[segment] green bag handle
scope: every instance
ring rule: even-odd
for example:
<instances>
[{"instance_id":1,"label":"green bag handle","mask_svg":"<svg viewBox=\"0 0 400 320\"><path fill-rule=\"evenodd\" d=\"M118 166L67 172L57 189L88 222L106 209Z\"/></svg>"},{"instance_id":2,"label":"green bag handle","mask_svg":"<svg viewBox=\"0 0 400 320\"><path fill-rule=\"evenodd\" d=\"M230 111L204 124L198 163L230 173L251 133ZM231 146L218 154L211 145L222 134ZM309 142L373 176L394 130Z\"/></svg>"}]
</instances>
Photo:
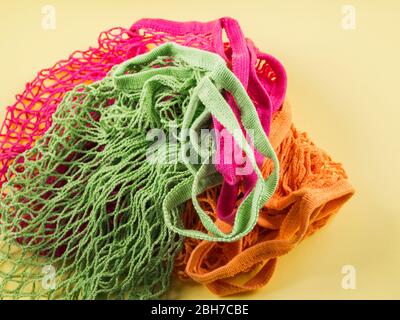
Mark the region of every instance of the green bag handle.
<instances>
[{"instance_id":1,"label":"green bag handle","mask_svg":"<svg viewBox=\"0 0 400 320\"><path fill-rule=\"evenodd\" d=\"M241 203L237 211L232 230L227 234L221 231L201 207L196 196L209 188L222 184L222 177L216 170L214 165L208 163L201 165L198 170L190 164L186 164L194 175L184 180L171 189L167 194L163 202L163 208L165 223L170 229L179 234L188 237L211 241L232 242L240 239L252 230L257 222L259 210L273 194L278 184L279 172L279 161L262 127L255 108L241 83L226 66L224 60L218 55L193 48L184 47L173 43L167 43L153 50L147 54L136 57L118 66L113 72L116 85L125 90L141 87L152 77L156 75L186 76L185 72L176 67L166 67L133 74L125 74L127 70L131 69L136 65L146 64L160 56L177 57L187 62L191 66L211 71L203 77L195 88L183 120L182 129L198 129L205 119L213 115L232 135L240 147L246 154L258 179L254 188ZM235 100L240 111L243 126L252 139L255 148L263 155L273 161L274 168L270 176L264 179L260 170L257 165L252 148L244 136L239 122L221 92L223 90L231 93ZM179 206L191 198L202 223L209 233L193 230L183 229L180 217ZM206 109L198 118L194 119L196 110L201 102ZM154 114L151 109L153 105L147 104L150 114Z\"/></svg>"}]
</instances>

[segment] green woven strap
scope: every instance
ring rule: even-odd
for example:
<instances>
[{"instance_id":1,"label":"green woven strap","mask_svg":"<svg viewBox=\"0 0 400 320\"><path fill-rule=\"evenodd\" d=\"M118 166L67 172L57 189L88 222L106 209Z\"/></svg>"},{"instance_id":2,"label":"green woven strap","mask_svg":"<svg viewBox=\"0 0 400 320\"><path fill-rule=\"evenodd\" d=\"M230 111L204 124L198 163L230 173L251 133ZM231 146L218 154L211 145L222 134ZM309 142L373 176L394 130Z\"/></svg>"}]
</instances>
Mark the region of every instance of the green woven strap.
<instances>
[{"instance_id":1,"label":"green woven strap","mask_svg":"<svg viewBox=\"0 0 400 320\"><path fill-rule=\"evenodd\" d=\"M239 82L223 76L220 83L216 78L217 83L226 84L224 88L230 91L236 99L241 112L243 125L247 129L253 129L254 137L252 137L255 147L266 157L271 158L275 166L271 174L265 181L257 165L251 148L247 142L233 113L221 94L209 79L204 79L199 87L198 98L207 108L233 136L247 156L258 177L255 187L242 202L237 211L233 227L230 233L226 234L219 230L212 220L204 211L199 204L196 196L205 190L221 183L221 177L212 164L206 164L202 165L195 176L189 178L169 192L164 201L163 206L165 220L168 226L181 235L211 241L222 241L229 242L238 240L251 231L257 222L259 210L272 195L277 187L279 168L279 162L268 140L263 131L252 103L246 94L243 94L242 88ZM196 230L185 230L179 227L177 206L186 201L189 194L204 226L212 235Z\"/></svg>"},{"instance_id":2,"label":"green woven strap","mask_svg":"<svg viewBox=\"0 0 400 320\"><path fill-rule=\"evenodd\" d=\"M219 56L212 54L204 55L200 50L179 46L173 43L169 43L155 49L148 54L139 57L119 66L114 73L116 84L123 89L128 90L132 88L139 87L150 77L160 74L172 74L179 76L181 72L172 67L168 68L152 70L147 73L125 75L125 71L137 65L148 63L160 55L179 57L190 65L211 71L199 83L194 92L183 120L182 129L198 129L199 123L203 123L205 118L213 115L232 135L246 155L258 177L255 187L242 202L238 209L231 233L226 234L219 230L210 217L206 214L197 201L197 195L207 189L221 183L221 177L212 164L204 164L198 169L194 176L190 177L173 188L166 196L163 203L165 224L180 235L212 241L223 241L227 242L236 241L251 231L257 222L259 210L272 195L276 188L278 182L279 168L279 162L263 129L254 106L240 82L226 66L223 60ZM256 149L262 154L273 161L274 168L270 176L265 181L256 163L253 150L247 141L233 112L221 93L222 90L230 92L235 99L241 113L241 120ZM192 230L186 230L181 226L179 206L191 198L205 228L211 235L200 231ZM203 112L201 116L195 119L195 113L202 103L205 107L207 112ZM194 171L194 167L187 163L188 167Z\"/></svg>"}]
</instances>

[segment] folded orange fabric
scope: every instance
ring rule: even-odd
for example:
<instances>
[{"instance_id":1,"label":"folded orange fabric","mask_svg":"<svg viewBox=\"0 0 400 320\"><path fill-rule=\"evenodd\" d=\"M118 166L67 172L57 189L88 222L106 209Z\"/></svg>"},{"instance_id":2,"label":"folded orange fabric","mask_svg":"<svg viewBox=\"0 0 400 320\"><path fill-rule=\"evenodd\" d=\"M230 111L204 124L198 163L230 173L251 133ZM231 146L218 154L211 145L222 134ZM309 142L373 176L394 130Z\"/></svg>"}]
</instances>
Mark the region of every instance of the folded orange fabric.
<instances>
[{"instance_id":1,"label":"folded orange fabric","mask_svg":"<svg viewBox=\"0 0 400 320\"><path fill-rule=\"evenodd\" d=\"M220 296L225 296L253 290L264 286L270 279L274 271L278 257L284 255L294 248L305 238L326 224L326 223L354 193L341 164L333 161L329 155L314 144L305 133L299 132L291 122L290 104L286 101L274 117L271 128L270 140L278 156L280 163L280 179L277 191L261 211L258 223L251 233L235 243L217 243L186 238L183 249L176 259L175 272L180 279L192 279L206 285L210 291ZM211 216L216 217L216 201L219 190L215 188L204 192L199 199L203 207ZM184 220L187 227L203 230L191 203L186 204ZM263 165L263 174L268 175L273 167L267 160ZM229 231L230 226L222 221L217 221L221 229Z\"/></svg>"}]
</instances>

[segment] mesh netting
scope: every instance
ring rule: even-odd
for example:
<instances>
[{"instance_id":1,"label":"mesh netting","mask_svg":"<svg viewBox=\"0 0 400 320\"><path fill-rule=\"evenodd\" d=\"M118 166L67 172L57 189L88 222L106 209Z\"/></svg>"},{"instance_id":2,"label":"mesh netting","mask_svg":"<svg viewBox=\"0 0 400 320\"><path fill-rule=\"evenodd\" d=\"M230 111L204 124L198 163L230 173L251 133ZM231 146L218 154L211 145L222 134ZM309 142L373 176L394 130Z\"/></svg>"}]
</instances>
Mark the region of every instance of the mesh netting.
<instances>
[{"instance_id":1,"label":"mesh netting","mask_svg":"<svg viewBox=\"0 0 400 320\"><path fill-rule=\"evenodd\" d=\"M146 299L159 297L167 290L175 256L181 248L181 240L178 234L216 241L232 242L249 233L257 221L259 210L274 192L277 185L279 167L276 156L258 119L256 109L237 78L232 74L218 55L169 43L117 66L106 78L90 85L78 85L66 95L53 117L52 125L44 136L30 149L18 156L11 166L1 190L2 199L0 203L3 244L0 250L0 296L15 298L27 297L36 298L42 297L75 299L114 298ZM183 204L191 197L196 204L196 196L204 190L221 182L221 178L212 163L189 163L185 158L188 136L169 131L177 128L199 130L210 125L210 116L215 117L234 135L249 161L258 178L253 190L238 208L232 232L224 233L215 226L214 221L199 207L195 207L207 232L183 229L180 217ZM271 160L273 169L265 180L257 165L252 147L248 143L234 114L222 93L227 92L233 96L243 114L241 119L246 130L255 131L252 140L261 154ZM165 136L176 135L177 142L166 140L151 153L153 140L147 136L152 129L161 130ZM57 286L49 287L43 284L43 271L55 269ZM208 144L195 152L199 156L207 152L206 158L212 159L213 145ZM169 161L171 152L175 161Z\"/></svg>"},{"instance_id":2,"label":"mesh netting","mask_svg":"<svg viewBox=\"0 0 400 320\"><path fill-rule=\"evenodd\" d=\"M66 93L77 85L90 83L102 79L113 66L139 54L146 52L156 46L171 41L187 46L199 48L210 51L215 51L215 30L211 28L184 28L179 34L160 30L148 24L139 23L133 25L131 29L119 28L114 28L100 34L97 47L92 47L85 51L75 51L67 59L57 62L54 66L40 71L32 81L26 84L25 90L16 96L16 102L7 108L6 116L0 131L0 187L6 180L6 173L10 164L17 155L32 147L37 139L43 136L50 126L52 121L51 117ZM278 62L270 56L257 51L257 60L254 65L260 81L270 93L275 105L280 106L281 101L284 94L284 88L277 89L276 83L283 80L277 76L283 76L276 71ZM231 51L229 43L225 43L226 59L231 60ZM250 97L257 94L250 91ZM252 99L257 107L257 99Z\"/></svg>"},{"instance_id":3,"label":"mesh netting","mask_svg":"<svg viewBox=\"0 0 400 320\"><path fill-rule=\"evenodd\" d=\"M51 124L51 117L67 91L82 83L89 83L102 79L113 65L120 63L137 53L128 40L135 37L129 30L121 28L115 28L105 32L101 33L99 37L99 46L85 51L75 51L68 59L57 62L53 67L40 71L32 82L27 83L23 93L16 96L16 101L13 105L8 107L1 131L0 140L0 184L4 183L8 166L17 155L32 147L35 141L41 137L47 131Z\"/></svg>"},{"instance_id":4,"label":"mesh netting","mask_svg":"<svg viewBox=\"0 0 400 320\"><path fill-rule=\"evenodd\" d=\"M349 183L345 172L341 164L334 161L311 141L306 133L299 132L291 123L289 106L287 102L280 111L276 113L272 125L270 138L280 162L280 178L277 191L261 211L257 226L246 236L234 243L216 243L185 238L183 249L176 258L175 273L181 280L193 279L206 285L215 294L225 296L258 289L268 282L274 271L278 257L289 252L303 239L323 226L353 194L354 190ZM208 190L199 197L200 203L210 215L216 216L216 200L219 188ZM189 201L186 205L184 219L186 225L203 231L203 228ZM263 166L263 173L267 175L272 169L267 161ZM229 226L219 221L222 227L229 231Z\"/></svg>"},{"instance_id":5,"label":"mesh netting","mask_svg":"<svg viewBox=\"0 0 400 320\"><path fill-rule=\"evenodd\" d=\"M159 297L167 289L175 256L181 246L181 238L165 226L161 208L163 200L168 191L191 174L182 162L160 162L156 165L145 157L151 142L145 137L149 129L162 127L168 135L169 123L180 124L196 85L206 74L205 70L194 68L177 58L160 56L148 64L127 70L127 74L166 67L174 67L180 70L179 77L172 75L159 76L143 85L121 90L115 83L115 79L111 74L103 80L89 85L79 85L67 94L53 116L53 124L43 138L39 139L33 148L18 156L9 169L8 178L2 189L1 211L3 244L1 250L0 293L3 297L20 298L60 297L69 299L120 298L146 299ZM57 270L56 285L55 289L42 287L43 272L49 265Z\"/></svg>"}]
</instances>

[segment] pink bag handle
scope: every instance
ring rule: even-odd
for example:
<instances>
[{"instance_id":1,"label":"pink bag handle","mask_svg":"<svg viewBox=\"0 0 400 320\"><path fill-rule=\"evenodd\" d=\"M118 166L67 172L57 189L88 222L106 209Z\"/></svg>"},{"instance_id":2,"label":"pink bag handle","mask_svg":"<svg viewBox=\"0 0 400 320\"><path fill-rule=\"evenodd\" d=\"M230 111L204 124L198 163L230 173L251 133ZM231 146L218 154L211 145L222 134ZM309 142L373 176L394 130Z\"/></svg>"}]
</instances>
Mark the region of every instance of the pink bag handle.
<instances>
[{"instance_id":1,"label":"pink bag handle","mask_svg":"<svg viewBox=\"0 0 400 320\"><path fill-rule=\"evenodd\" d=\"M246 39L237 21L229 17L225 17L214 21L204 23L198 22L176 22L160 19L141 19L129 28L133 32L143 29L149 28L159 32L163 32L177 37L192 34L204 35L211 34L211 43L210 48L205 48L219 54L227 61L232 61L231 69L247 91L257 100L256 108L264 130L268 135L272 118L272 112L279 108L282 103L286 89L286 74L281 64L271 56L265 55L275 63L278 73L285 78L278 86L279 90L277 98L272 99L258 77L255 68L259 53L251 41ZM243 180L245 197L252 190L257 178L254 172L245 176L239 176L235 173L239 165L234 162L234 154L242 152L234 141L232 148L231 161L227 164L224 158L224 143L220 140L217 151L220 156L217 160L216 167L223 177L224 181L217 205L218 218L232 224L235 216L234 209L240 181ZM224 29L230 44L232 58L228 58L225 52L223 36ZM232 97L228 97L228 102L236 116L240 119L239 111ZM218 133L224 128L217 120L213 119L215 129ZM261 166L264 158L255 150L257 164ZM231 136L225 136L232 141ZM271 99L276 104L273 105Z\"/></svg>"},{"instance_id":2,"label":"pink bag handle","mask_svg":"<svg viewBox=\"0 0 400 320\"><path fill-rule=\"evenodd\" d=\"M245 87L251 96L257 101L262 103L255 106L262 125L267 135L269 135L272 113L278 110L283 103L286 91L287 83L286 73L281 63L276 59L270 55L266 54L262 54L258 52L251 40L247 40L247 45L249 49L250 57L250 65L249 72L248 87ZM239 182L235 183L224 183L217 203L217 208L218 218L229 223L233 223L235 216L234 207L235 209L237 195L239 190ZM277 78L279 74L278 84L270 88L270 95L264 86L261 82L254 67L259 57L267 61L275 72ZM243 177L244 190L243 190L245 198L253 188L257 178L254 172L252 174ZM258 166L261 166L264 158L255 149L255 155Z\"/></svg>"},{"instance_id":3,"label":"pink bag handle","mask_svg":"<svg viewBox=\"0 0 400 320\"><path fill-rule=\"evenodd\" d=\"M227 164L223 157L224 153L224 142L220 139L218 148L221 158L217 159L216 166L217 170L223 175L224 180L217 204L217 214L218 218L232 224L234 220L235 214L234 210L241 179L243 179L245 198L253 188L257 180L256 174L252 170L251 174L244 176L239 176L235 173L239 165L234 162L234 155L242 152L234 140L228 135L228 139L233 142L230 162ZM250 79L251 70L255 73L254 67L257 58L253 47L248 48L246 40L242 31L237 21L230 18L220 18L221 30L215 44L218 53L226 59L222 36L222 32L224 29L231 46L232 54L231 60L232 62L232 71L241 82L246 90L248 90L249 82L255 79ZM265 96L259 95L264 101L257 110L258 114L267 112L269 117L260 117L263 121L264 130L269 130L269 124L272 113L269 96L263 87L257 82L251 82L256 85L255 94L259 91L265 93ZM234 99L230 96L228 102L236 116L240 119L240 115ZM214 118L214 127L217 133L223 130L223 126ZM259 167L262 163L263 159L262 155L255 151L256 160Z\"/></svg>"}]
</instances>

